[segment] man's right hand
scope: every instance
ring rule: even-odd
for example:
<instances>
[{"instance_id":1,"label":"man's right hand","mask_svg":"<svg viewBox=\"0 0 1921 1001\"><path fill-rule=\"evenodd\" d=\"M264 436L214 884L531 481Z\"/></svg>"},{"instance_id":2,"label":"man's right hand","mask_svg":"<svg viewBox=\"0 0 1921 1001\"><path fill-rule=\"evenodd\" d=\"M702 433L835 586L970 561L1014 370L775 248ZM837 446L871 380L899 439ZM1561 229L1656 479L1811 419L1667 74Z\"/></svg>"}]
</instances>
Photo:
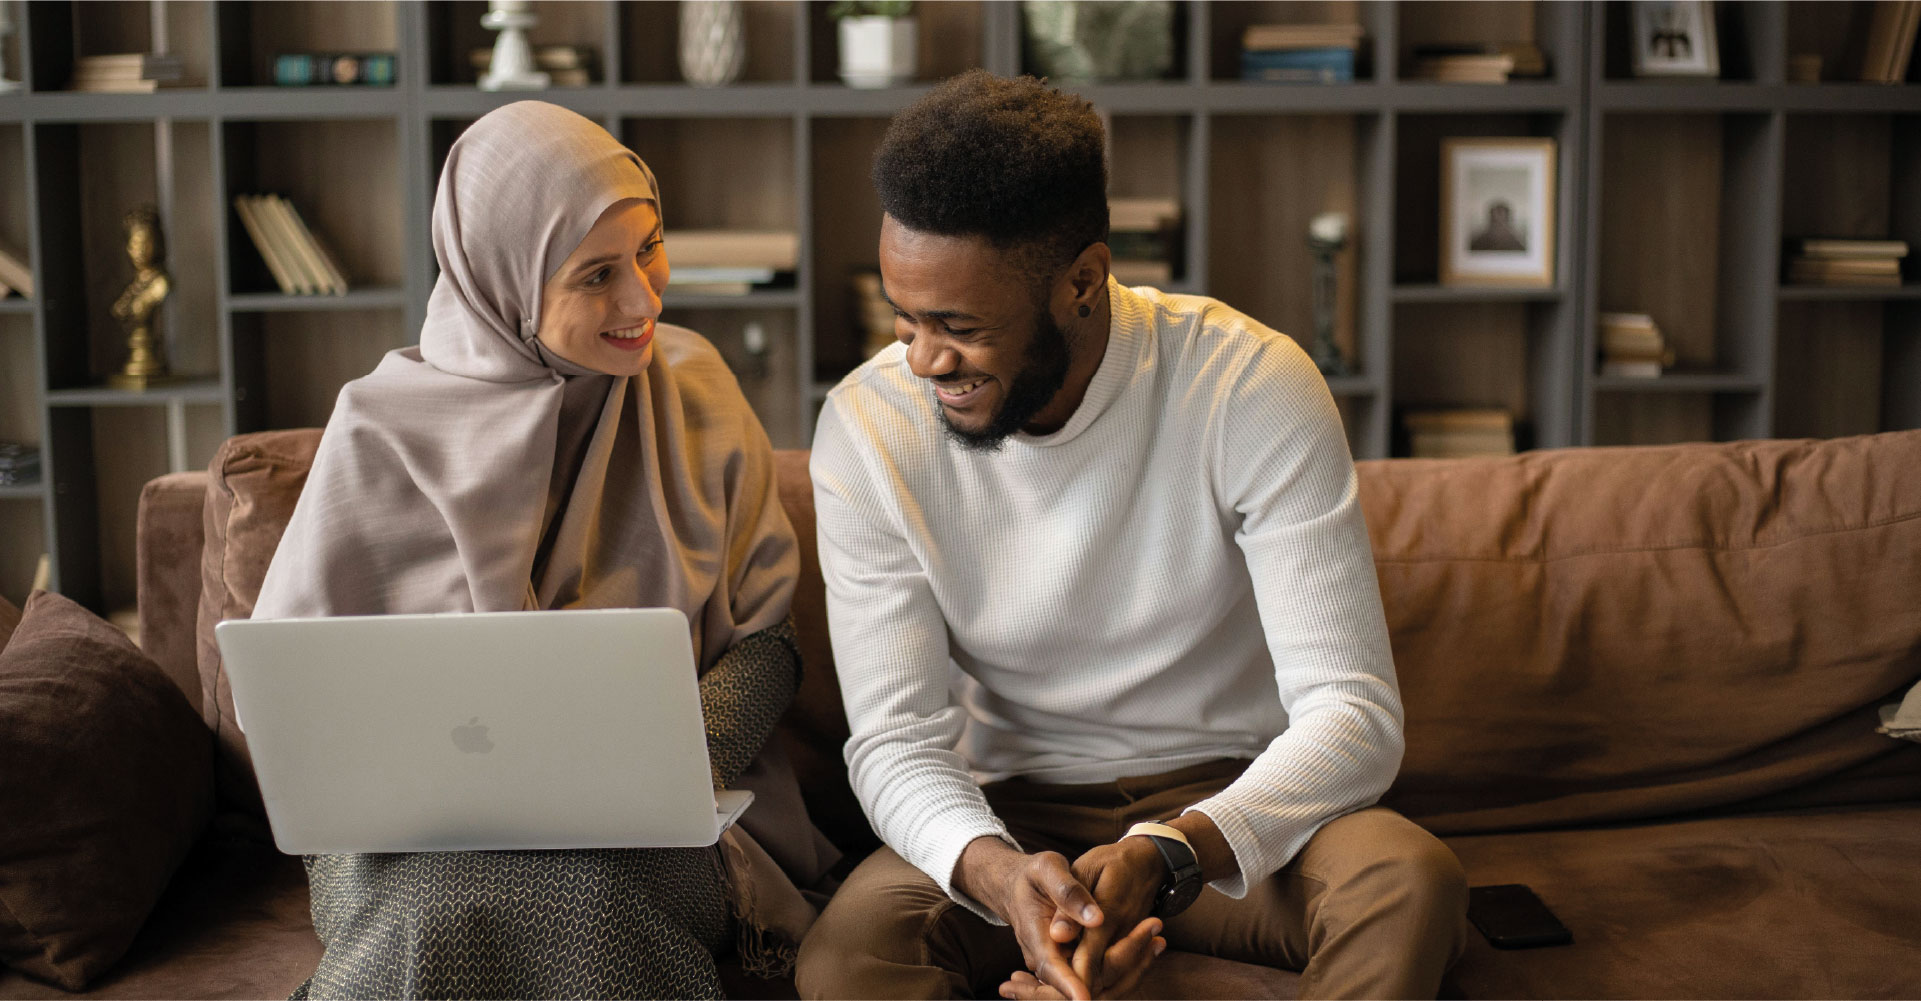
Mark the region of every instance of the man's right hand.
<instances>
[{"instance_id":1,"label":"man's right hand","mask_svg":"<svg viewBox=\"0 0 1921 1001\"><path fill-rule=\"evenodd\" d=\"M996 837L981 837L967 844L955 866L953 884L1006 921L1015 933L1027 966L1038 980L1072 1001L1091 1001L1089 986L1073 971L1071 948L1086 928L1099 926L1104 917L1091 892L1076 879L1065 857L1052 851L1027 856Z\"/></svg>"}]
</instances>

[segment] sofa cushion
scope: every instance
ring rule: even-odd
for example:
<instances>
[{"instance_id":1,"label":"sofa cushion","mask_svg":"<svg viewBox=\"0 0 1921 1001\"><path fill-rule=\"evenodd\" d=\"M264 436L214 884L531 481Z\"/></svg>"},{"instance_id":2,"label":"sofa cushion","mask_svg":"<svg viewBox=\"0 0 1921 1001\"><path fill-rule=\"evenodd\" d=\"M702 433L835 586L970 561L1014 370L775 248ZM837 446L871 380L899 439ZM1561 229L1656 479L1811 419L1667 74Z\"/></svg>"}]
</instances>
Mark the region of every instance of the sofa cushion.
<instances>
[{"instance_id":1,"label":"sofa cushion","mask_svg":"<svg viewBox=\"0 0 1921 1001\"><path fill-rule=\"evenodd\" d=\"M18 627L0 658L0 818L0 899L0 961L28 974L77 991L119 959L211 816L211 746L209 733L176 685L118 630L66 598L39 591L30 598Z\"/></svg>"},{"instance_id":2,"label":"sofa cushion","mask_svg":"<svg viewBox=\"0 0 1921 1001\"><path fill-rule=\"evenodd\" d=\"M215 830L194 849L121 962L82 993L71 993L0 970L0 998L244 999L288 997L317 967L323 949L311 926L307 880L300 859L279 853L271 845L230 837Z\"/></svg>"},{"instance_id":3,"label":"sofa cushion","mask_svg":"<svg viewBox=\"0 0 1921 1001\"><path fill-rule=\"evenodd\" d=\"M245 743L234 717L232 696L214 637L214 628L221 620L250 617L264 576L304 485L322 434L318 428L239 435L225 442L212 459L203 513L204 543L196 635L202 716L217 735L218 789L222 806L264 818L264 810Z\"/></svg>"},{"instance_id":4,"label":"sofa cushion","mask_svg":"<svg viewBox=\"0 0 1921 1001\"><path fill-rule=\"evenodd\" d=\"M1875 734L1876 710L1921 674L1921 430L1842 439L1551 451L1493 460L1396 461L1362 463L1361 485L1407 716L1405 761L1387 802L1440 834L1630 820L1793 795L1825 796L1877 775L1881 795L1921 799L1921 747Z\"/></svg>"},{"instance_id":5,"label":"sofa cushion","mask_svg":"<svg viewBox=\"0 0 1921 1001\"><path fill-rule=\"evenodd\" d=\"M1715 819L1641 826L1448 838L1473 885L1528 884L1573 932L1570 946L1511 951L1495 950L1475 931L1450 980L1463 996L1474 998L1792 998L1797 997L1876 998L1921 996L1921 947L1916 944L1916 901L1921 900L1921 868L1915 865L1921 804Z\"/></svg>"},{"instance_id":6,"label":"sofa cushion","mask_svg":"<svg viewBox=\"0 0 1921 1001\"><path fill-rule=\"evenodd\" d=\"M204 546L203 516L207 477L203 470L164 475L146 483L140 495L136 525L136 569L141 648L180 686L196 709L202 705L202 695L196 659L195 621L201 592L200 569Z\"/></svg>"},{"instance_id":7,"label":"sofa cushion","mask_svg":"<svg viewBox=\"0 0 1921 1001\"><path fill-rule=\"evenodd\" d=\"M21 619L21 610L3 597L0 597L0 650L4 650Z\"/></svg>"}]
</instances>

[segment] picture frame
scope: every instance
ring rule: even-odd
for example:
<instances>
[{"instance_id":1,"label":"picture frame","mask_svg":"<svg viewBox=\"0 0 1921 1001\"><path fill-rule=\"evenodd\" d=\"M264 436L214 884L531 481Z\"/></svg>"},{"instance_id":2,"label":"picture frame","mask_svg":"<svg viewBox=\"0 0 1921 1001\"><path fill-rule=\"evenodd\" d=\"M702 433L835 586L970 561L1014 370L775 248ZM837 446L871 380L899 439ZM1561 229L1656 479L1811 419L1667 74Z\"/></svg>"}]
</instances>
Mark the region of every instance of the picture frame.
<instances>
[{"instance_id":1,"label":"picture frame","mask_svg":"<svg viewBox=\"0 0 1921 1001\"><path fill-rule=\"evenodd\" d=\"M1553 287L1556 269L1557 143L1551 138L1515 137L1511 138L1449 138L1442 141L1440 282L1444 285L1484 285L1518 287Z\"/></svg>"},{"instance_id":2,"label":"picture frame","mask_svg":"<svg viewBox=\"0 0 1921 1001\"><path fill-rule=\"evenodd\" d=\"M1636 77L1719 77L1720 69L1715 13L1711 0L1637 0L1630 4L1632 72Z\"/></svg>"}]
</instances>

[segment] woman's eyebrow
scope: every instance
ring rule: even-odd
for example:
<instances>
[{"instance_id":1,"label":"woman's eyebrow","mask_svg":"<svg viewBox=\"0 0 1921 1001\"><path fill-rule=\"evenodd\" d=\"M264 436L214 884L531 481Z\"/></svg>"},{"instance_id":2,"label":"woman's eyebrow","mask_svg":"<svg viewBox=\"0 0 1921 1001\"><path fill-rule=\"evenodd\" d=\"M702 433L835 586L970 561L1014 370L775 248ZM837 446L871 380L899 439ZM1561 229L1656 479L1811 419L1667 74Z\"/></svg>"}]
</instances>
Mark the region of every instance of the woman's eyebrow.
<instances>
[{"instance_id":1,"label":"woman's eyebrow","mask_svg":"<svg viewBox=\"0 0 1921 1001\"><path fill-rule=\"evenodd\" d=\"M594 257L580 263L574 270L575 274L624 259L626 255L622 253L611 253ZM656 226L655 230L643 241L642 246L653 243L656 239L661 237L664 230L664 223Z\"/></svg>"}]
</instances>

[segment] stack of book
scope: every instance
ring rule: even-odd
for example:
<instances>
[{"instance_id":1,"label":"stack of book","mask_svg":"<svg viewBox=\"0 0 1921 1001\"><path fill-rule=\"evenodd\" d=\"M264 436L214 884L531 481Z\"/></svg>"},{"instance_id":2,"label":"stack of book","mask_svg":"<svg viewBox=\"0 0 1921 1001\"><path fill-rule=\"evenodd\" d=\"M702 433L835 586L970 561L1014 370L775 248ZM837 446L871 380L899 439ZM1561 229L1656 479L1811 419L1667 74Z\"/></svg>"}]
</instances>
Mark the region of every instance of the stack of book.
<instances>
[{"instance_id":1,"label":"stack of book","mask_svg":"<svg viewBox=\"0 0 1921 1001\"><path fill-rule=\"evenodd\" d=\"M1411 412L1403 417L1410 439L1410 454L1416 458L1453 458L1510 455L1516 451L1512 416L1504 409L1449 409Z\"/></svg>"},{"instance_id":2,"label":"stack of book","mask_svg":"<svg viewBox=\"0 0 1921 1001\"><path fill-rule=\"evenodd\" d=\"M333 53L294 52L275 55L273 66L273 81L276 86L393 86L395 81L395 54L391 52Z\"/></svg>"},{"instance_id":3,"label":"stack of book","mask_svg":"<svg viewBox=\"0 0 1921 1001\"><path fill-rule=\"evenodd\" d=\"M1242 79L1258 82L1327 84L1349 82L1354 79L1356 51L1363 36L1362 26L1351 23L1335 24L1260 24L1249 26L1243 34Z\"/></svg>"},{"instance_id":4,"label":"stack of book","mask_svg":"<svg viewBox=\"0 0 1921 1001\"><path fill-rule=\"evenodd\" d=\"M23 259L0 246L0 298L4 298L11 292L19 292L23 297L31 299L33 295L34 285L32 272Z\"/></svg>"},{"instance_id":5,"label":"stack of book","mask_svg":"<svg viewBox=\"0 0 1921 1001\"><path fill-rule=\"evenodd\" d=\"M1415 47L1410 77L1445 82L1504 83L1513 77L1534 78L1547 76L1547 62L1541 49L1532 42L1500 42L1481 45L1429 45Z\"/></svg>"},{"instance_id":6,"label":"stack of book","mask_svg":"<svg viewBox=\"0 0 1921 1001\"><path fill-rule=\"evenodd\" d=\"M1182 206L1177 198L1111 198L1109 202L1110 220L1109 246L1111 251L1110 274L1123 285L1164 286L1172 282L1181 241Z\"/></svg>"},{"instance_id":7,"label":"stack of book","mask_svg":"<svg viewBox=\"0 0 1921 1001\"><path fill-rule=\"evenodd\" d=\"M1658 378L1664 369L1674 364L1675 355L1651 315L1640 313L1602 312L1598 319L1601 356L1600 375L1639 378Z\"/></svg>"},{"instance_id":8,"label":"stack of book","mask_svg":"<svg viewBox=\"0 0 1921 1001\"><path fill-rule=\"evenodd\" d=\"M1907 241L1811 238L1797 241L1792 247L1788 265L1788 280L1796 284L1838 286L1897 286L1901 284L1901 260L1907 256L1909 248Z\"/></svg>"},{"instance_id":9,"label":"stack of book","mask_svg":"<svg viewBox=\"0 0 1921 1001\"><path fill-rule=\"evenodd\" d=\"M184 83L184 65L178 57L166 54L131 53L127 54L84 56L76 58L69 89L76 91L101 92L152 92L164 85L180 85Z\"/></svg>"},{"instance_id":10,"label":"stack of book","mask_svg":"<svg viewBox=\"0 0 1921 1001\"><path fill-rule=\"evenodd\" d=\"M895 310L882 295L882 278L876 270L857 270L850 276L850 288L855 325L863 332L863 355L870 357L895 342Z\"/></svg>"},{"instance_id":11,"label":"stack of book","mask_svg":"<svg viewBox=\"0 0 1921 1001\"><path fill-rule=\"evenodd\" d=\"M237 195L235 205L241 221L280 289L285 294L313 295L318 294L344 295L348 290L346 277L334 258L317 239L291 204L279 195Z\"/></svg>"},{"instance_id":12,"label":"stack of book","mask_svg":"<svg viewBox=\"0 0 1921 1001\"><path fill-rule=\"evenodd\" d=\"M1917 29L1921 29L1921 0L1887 0L1875 4L1859 71L1859 79L1864 82L1899 83L1906 79L1917 36Z\"/></svg>"},{"instance_id":13,"label":"stack of book","mask_svg":"<svg viewBox=\"0 0 1921 1001\"><path fill-rule=\"evenodd\" d=\"M0 441L0 486L13 486L33 484L39 481L41 473L40 451L37 447L15 442Z\"/></svg>"},{"instance_id":14,"label":"stack of book","mask_svg":"<svg viewBox=\"0 0 1921 1001\"><path fill-rule=\"evenodd\" d=\"M595 81L598 75L597 65L598 51L590 46L548 45L535 47L533 52L535 68L548 74L550 86L571 87L586 86ZM484 76L491 66L492 48L475 48L470 51L470 64L477 74Z\"/></svg>"},{"instance_id":15,"label":"stack of book","mask_svg":"<svg viewBox=\"0 0 1921 1001\"><path fill-rule=\"evenodd\" d=\"M671 265L671 289L683 293L722 295L745 295L758 289L792 286L800 246L795 231L722 230L668 230L665 243Z\"/></svg>"}]
</instances>

